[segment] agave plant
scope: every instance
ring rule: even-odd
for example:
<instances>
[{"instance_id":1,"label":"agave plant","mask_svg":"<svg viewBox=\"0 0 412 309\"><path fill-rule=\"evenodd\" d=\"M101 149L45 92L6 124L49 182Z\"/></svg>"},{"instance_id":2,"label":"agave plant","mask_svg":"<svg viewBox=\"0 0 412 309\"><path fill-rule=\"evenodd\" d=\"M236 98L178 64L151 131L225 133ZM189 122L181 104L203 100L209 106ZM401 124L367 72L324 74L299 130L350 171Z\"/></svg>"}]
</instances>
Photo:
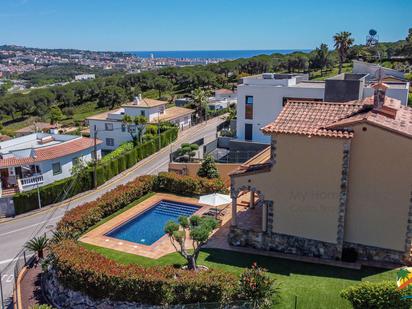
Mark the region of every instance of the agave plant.
<instances>
[{"instance_id":1,"label":"agave plant","mask_svg":"<svg viewBox=\"0 0 412 309\"><path fill-rule=\"evenodd\" d=\"M36 252L39 259L42 259L44 256L44 250L47 246L49 240L46 235L45 233L43 236L35 237L29 241L25 244L25 248L31 251Z\"/></svg>"}]
</instances>

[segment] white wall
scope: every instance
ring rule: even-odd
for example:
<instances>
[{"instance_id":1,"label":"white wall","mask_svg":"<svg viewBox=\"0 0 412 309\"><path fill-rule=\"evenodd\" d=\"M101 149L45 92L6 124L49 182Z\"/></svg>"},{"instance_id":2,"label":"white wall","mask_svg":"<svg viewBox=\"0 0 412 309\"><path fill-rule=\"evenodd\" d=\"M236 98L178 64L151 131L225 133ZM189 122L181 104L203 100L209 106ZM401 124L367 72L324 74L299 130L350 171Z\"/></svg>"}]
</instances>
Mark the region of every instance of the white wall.
<instances>
[{"instance_id":1,"label":"white wall","mask_svg":"<svg viewBox=\"0 0 412 309\"><path fill-rule=\"evenodd\" d=\"M165 110L165 106L163 104L162 106L150 107L151 108L143 107L137 107L139 106L133 107L125 106L124 109L125 114L126 114L132 117L139 116L140 116L142 111L146 112L145 113L145 117L147 117L150 123L151 122L156 122L160 114L160 112L163 108L163 112Z\"/></svg>"},{"instance_id":2,"label":"white wall","mask_svg":"<svg viewBox=\"0 0 412 309\"><path fill-rule=\"evenodd\" d=\"M94 126L96 126L97 132L97 138L103 141L102 148L104 150L114 150L122 144L129 141L132 141L132 137L128 130L127 126L125 127L125 131L122 131L122 122L118 121L100 120L95 120L89 119L90 137L94 139ZM105 123L110 123L114 126L112 131L108 130L106 131L105 127ZM113 146L107 145L107 138L113 138L114 142ZM136 133L137 135L137 130Z\"/></svg>"},{"instance_id":3,"label":"white wall","mask_svg":"<svg viewBox=\"0 0 412 309\"><path fill-rule=\"evenodd\" d=\"M39 167L44 181L41 186L47 185L54 182L71 176L73 167L73 159L77 158L81 159L86 163L92 161L92 157L91 153L93 150L92 146L91 148L83 150L63 157L57 158L53 160L49 160L36 163ZM59 174L53 175L52 163L60 162L62 172ZM100 144L97 147L97 158L100 159L101 157L101 153ZM34 186L25 186L23 191L28 191L35 188L37 186L33 185Z\"/></svg>"},{"instance_id":4,"label":"white wall","mask_svg":"<svg viewBox=\"0 0 412 309\"><path fill-rule=\"evenodd\" d=\"M260 130L262 127L274 121L281 111L283 107L283 97L304 98L323 99L324 95L324 88L314 88L292 87L265 85L242 85L244 84L238 86L237 123L237 138L241 140L245 139L244 133L245 127L245 123L251 123L253 126L253 142L270 143L270 137L263 134ZM245 119L245 97L250 95L254 97L253 116L253 120Z\"/></svg>"}]
</instances>

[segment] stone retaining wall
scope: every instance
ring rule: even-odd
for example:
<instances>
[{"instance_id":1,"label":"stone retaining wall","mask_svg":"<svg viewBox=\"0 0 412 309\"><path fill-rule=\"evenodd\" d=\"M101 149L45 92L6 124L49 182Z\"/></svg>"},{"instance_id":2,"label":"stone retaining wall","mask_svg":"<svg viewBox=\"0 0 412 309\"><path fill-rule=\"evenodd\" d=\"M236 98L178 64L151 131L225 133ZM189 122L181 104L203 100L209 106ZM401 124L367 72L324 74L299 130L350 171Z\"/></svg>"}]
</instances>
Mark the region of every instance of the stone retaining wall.
<instances>
[{"instance_id":1,"label":"stone retaining wall","mask_svg":"<svg viewBox=\"0 0 412 309\"><path fill-rule=\"evenodd\" d=\"M288 235L273 233L256 232L251 230L241 229L237 227L231 227L228 239L229 243L234 246L251 247L256 249L281 252L283 253L331 259L340 259L340 250L337 244L330 243ZM358 255L358 260L365 261L370 261L400 264L404 264L404 252L351 243L343 242L343 249L354 248Z\"/></svg>"}]
</instances>

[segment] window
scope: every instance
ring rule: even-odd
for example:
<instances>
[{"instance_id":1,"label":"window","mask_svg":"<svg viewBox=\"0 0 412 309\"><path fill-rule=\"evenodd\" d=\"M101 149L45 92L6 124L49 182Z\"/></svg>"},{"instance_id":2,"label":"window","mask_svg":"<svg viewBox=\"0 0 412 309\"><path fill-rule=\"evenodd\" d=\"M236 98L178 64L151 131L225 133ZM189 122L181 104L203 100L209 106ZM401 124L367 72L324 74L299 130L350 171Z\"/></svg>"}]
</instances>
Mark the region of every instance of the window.
<instances>
[{"instance_id":1,"label":"window","mask_svg":"<svg viewBox=\"0 0 412 309\"><path fill-rule=\"evenodd\" d=\"M60 162L57 162L52 164L53 175L57 175L62 173L61 165Z\"/></svg>"},{"instance_id":2,"label":"window","mask_svg":"<svg viewBox=\"0 0 412 309\"><path fill-rule=\"evenodd\" d=\"M245 99L245 119L253 119L253 96L246 96Z\"/></svg>"},{"instance_id":3,"label":"window","mask_svg":"<svg viewBox=\"0 0 412 309\"><path fill-rule=\"evenodd\" d=\"M78 165L80 161L79 157L76 157L72 159L72 165L74 166Z\"/></svg>"},{"instance_id":4,"label":"window","mask_svg":"<svg viewBox=\"0 0 412 309\"><path fill-rule=\"evenodd\" d=\"M113 124L111 123L105 123L105 130L108 131L113 131Z\"/></svg>"},{"instance_id":5,"label":"window","mask_svg":"<svg viewBox=\"0 0 412 309\"><path fill-rule=\"evenodd\" d=\"M245 124L245 140L252 140L253 138L253 128L252 124Z\"/></svg>"},{"instance_id":6,"label":"window","mask_svg":"<svg viewBox=\"0 0 412 309\"><path fill-rule=\"evenodd\" d=\"M159 113L162 114L164 114L165 108L166 107L162 106L159 108Z\"/></svg>"},{"instance_id":7,"label":"window","mask_svg":"<svg viewBox=\"0 0 412 309\"><path fill-rule=\"evenodd\" d=\"M114 146L114 139L112 138L106 138L106 145L109 146Z\"/></svg>"},{"instance_id":8,"label":"window","mask_svg":"<svg viewBox=\"0 0 412 309\"><path fill-rule=\"evenodd\" d=\"M145 117L145 111L143 110L141 110L140 115L144 117Z\"/></svg>"},{"instance_id":9,"label":"window","mask_svg":"<svg viewBox=\"0 0 412 309\"><path fill-rule=\"evenodd\" d=\"M121 129L122 132L125 132L126 130L126 125L124 124L122 124Z\"/></svg>"}]
</instances>

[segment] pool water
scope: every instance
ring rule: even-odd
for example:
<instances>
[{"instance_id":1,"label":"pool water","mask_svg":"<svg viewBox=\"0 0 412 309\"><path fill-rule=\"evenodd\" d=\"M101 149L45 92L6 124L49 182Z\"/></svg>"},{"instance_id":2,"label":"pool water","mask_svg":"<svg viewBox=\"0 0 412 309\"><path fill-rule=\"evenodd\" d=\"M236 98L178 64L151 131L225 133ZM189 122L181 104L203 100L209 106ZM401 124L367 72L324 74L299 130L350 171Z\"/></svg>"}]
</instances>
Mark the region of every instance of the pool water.
<instances>
[{"instance_id":1,"label":"pool water","mask_svg":"<svg viewBox=\"0 0 412 309\"><path fill-rule=\"evenodd\" d=\"M196 212L200 207L193 205L184 203L162 200L143 213L129 220L105 235L107 236L123 240L146 245L151 245L165 235L164 227L168 220L174 220L176 223L180 216L189 216Z\"/></svg>"}]
</instances>

